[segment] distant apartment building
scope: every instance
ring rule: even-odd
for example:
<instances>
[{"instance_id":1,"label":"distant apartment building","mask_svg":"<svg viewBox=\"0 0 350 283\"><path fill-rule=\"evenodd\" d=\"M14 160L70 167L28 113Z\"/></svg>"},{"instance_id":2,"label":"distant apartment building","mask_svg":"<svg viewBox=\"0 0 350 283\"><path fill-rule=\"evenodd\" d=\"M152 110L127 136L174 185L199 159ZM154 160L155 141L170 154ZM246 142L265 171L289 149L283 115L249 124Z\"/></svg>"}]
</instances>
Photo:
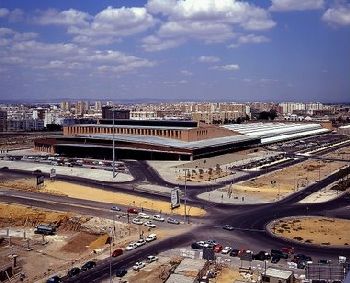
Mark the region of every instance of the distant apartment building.
<instances>
[{"instance_id":1,"label":"distant apartment building","mask_svg":"<svg viewBox=\"0 0 350 283\"><path fill-rule=\"evenodd\" d=\"M133 120L152 120L157 119L157 112L155 111L130 111L130 119Z\"/></svg>"},{"instance_id":2,"label":"distant apartment building","mask_svg":"<svg viewBox=\"0 0 350 283\"><path fill-rule=\"evenodd\" d=\"M71 106L69 101L64 101L60 103L60 107L62 111L66 112L70 111Z\"/></svg>"},{"instance_id":3,"label":"distant apartment building","mask_svg":"<svg viewBox=\"0 0 350 283\"><path fill-rule=\"evenodd\" d=\"M102 111L102 102L100 101L95 101L94 108L95 111Z\"/></svg>"},{"instance_id":4,"label":"distant apartment building","mask_svg":"<svg viewBox=\"0 0 350 283\"><path fill-rule=\"evenodd\" d=\"M126 119L130 119L130 110L122 109L115 109L111 106L105 106L103 107L102 108L102 119L113 119L113 115L114 117L114 119L118 119L122 120Z\"/></svg>"},{"instance_id":5,"label":"distant apartment building","mask_svg":"<svg viewBox=\"0 0 350 283\"><path fill-rule=\"evenodd\" d=\"M82 116L87 113L87 112L89 109L89 103L86 101L78 101L76 104L76 111L75 111L77 116Z\"/></svg>"},{"instance_id":6,"label":"distant apartment building","mask_svg":"<svg viewBox=\"0 0 350 283\"><path fill-rule=\"evenodd\" d=\"M7 131L12 132L32 131L39 131L44 129L44 121L39 119L24 119L20 120L8 120L7 123Z\"/></svg>"},{"instance_id":7,"label":"distant apartment building","mask_svg":"<svg viewBox=\"0 0 350 283\"><path fill-rule=\"evenodd\" d=\"M223 124L232 123L236 122L238 118L247 116L246 115L246 114L242 112L236 111L221 111L209 112L205 111L207 112L196 112L192 113L192 119L195 121L204 123L209 124Z\"/></svg>"},{"instance_id":8,"label":"distant apartment building","mask_svg":"<svg viewBox=\"0 0 350 283\"><path fill-rule=\"evenodd\" d=\"M41 108L35 108L37 109L33 109L32 116L33 119L39 119L44 120L45 118L45 116L47 109Z\"/></svg>"},{"instance_id":9,"label":"distant apartment building","mask_svg":"<svg viewBox=\"0 0 350 283\"><path fill-rule=\"evenodd\" d=\"M7 111L0 110L0 132L4 132L7 131Z\"/></svg>"},{"instance_id":10,"label":"distant apartment building","mask_svg":"<svg viewBox=\"0 0 350 283\"><path fill-rule=\"evenodd\" d=\"M322 110L323 108L323 104L321 103L315 102L317 103L310 103L290 102L282 102L284 103L280 103L279 106L282 107L282 112L283 114L287 114L302 113L302 111L306 111L304 112L312 116L314 110Z\"/></svg>"}]
</instances>

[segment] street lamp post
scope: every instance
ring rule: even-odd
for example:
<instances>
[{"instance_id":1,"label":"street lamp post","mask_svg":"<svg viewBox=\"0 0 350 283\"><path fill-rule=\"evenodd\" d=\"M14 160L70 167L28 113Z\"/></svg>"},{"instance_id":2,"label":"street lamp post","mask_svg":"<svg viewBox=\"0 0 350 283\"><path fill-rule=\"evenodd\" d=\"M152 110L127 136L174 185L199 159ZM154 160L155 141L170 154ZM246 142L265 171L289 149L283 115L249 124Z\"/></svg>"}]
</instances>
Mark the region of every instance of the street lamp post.
<instances>
[{"instance_id":1,"label":"street lamp post","mask_svg":"<svg viewBox=\"0 0 350 283\"><path fill-rule=\"evenodd\" d=\"M112 110L113 120L112 134L113 146L113 150L112 148L113 152L113 178L115 178L115 107L113 106Z\"/></svg>"},{"instance_id":2,"label":"street lamp post","mask_svg":"<svg viewBox=\"0 0 350 283\"><path fill-rule=\"evenodd\" d=\"M184 190L184 221L186 224L186 220L187 206L187 173L189 169L184 169L185 173L185 177Z\"/></svg>"}]
</instances>

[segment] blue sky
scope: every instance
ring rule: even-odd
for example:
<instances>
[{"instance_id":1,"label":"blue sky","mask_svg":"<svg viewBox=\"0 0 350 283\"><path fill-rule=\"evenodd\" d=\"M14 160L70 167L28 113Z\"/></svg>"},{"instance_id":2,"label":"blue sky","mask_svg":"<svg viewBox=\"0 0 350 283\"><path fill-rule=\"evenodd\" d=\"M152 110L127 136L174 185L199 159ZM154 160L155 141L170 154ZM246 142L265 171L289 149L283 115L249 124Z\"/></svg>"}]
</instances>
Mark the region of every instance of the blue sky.
<instances>
[{"instance_id":1,"label":"blue sky","mask_svg":"<svg viewBox=\"0 0 350 283\"><path fill-rule=\"evenodd\" d=\"M246 101L300 101L349 102L350 93L350 1L328 0L269 0L256 1L214 0L159 0L137 1L78 0L72 1L0 0L0 99L57 99L62 98L111 99L116 101L130 99L203 100Z\"/></svg>"}]
</instances>

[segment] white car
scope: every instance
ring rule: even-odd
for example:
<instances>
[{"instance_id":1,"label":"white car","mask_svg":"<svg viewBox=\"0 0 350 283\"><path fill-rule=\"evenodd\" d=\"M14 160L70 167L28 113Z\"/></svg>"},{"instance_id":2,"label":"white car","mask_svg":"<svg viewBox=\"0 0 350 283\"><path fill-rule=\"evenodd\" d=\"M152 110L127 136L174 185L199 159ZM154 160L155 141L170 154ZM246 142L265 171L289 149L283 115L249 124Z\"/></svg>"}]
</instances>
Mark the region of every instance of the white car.
<instances>
[{"instance_id":1,"label":"white car","mask_svg":"<svg viewBox=\"0 0 350 283\"><path fill-rule=\"evenodd\" d=\"M141 262L136 262L134 266L133 267L134 271L135 269L136 271L141 269L145 267L145 263Z\"/></svg>"},{"instance_id":2,"label":"white car","mask_svg":"<svg viewBox=\"0 0 350 283\"><path fill-rule=\"evenodd\" d=\"M137 247L140 247L146 244L146 241L143 239L139 239L136 243Z\"/></svg>"},{"instance_id":3,"label":"white car","mask_svg":"<svg viewBox=\"0 0 350 283\"><path fill-rule=\"evenodd\" d=\"M138 225L142 225L143 223L143 221L138 218L134 218L132 221L132 223Z\"/></svg>"},{"instance_id":4,"label":"white car","mask_svg":"<svg viewBox=\"0 0 350 283\"><path fill-rule=\"evenodd\" d=\"M146 241L149 242L153 241L157 239L157 235L155 234L151 234L146 237Z\"/></svg>"},{"instance_id":5,"label":"white car","mask_svg":"<svg viewBox=\"0 0 350 283\"><path fill-rule=\"evenodd\" d=\"M158 260L158 257L156 256L151 255L147 257L147 261L150 263Z\"/></svg>"},{"instance_id":6,"label":"white car","mask_svg":"<svg viewBox=\"0 0 350 283\"><path fill-rule=\"evenodd\" d=\"M228 254L232 249L229 247L224 247L223 251L222 249L222 254Z\"/></svg>"},{"instance_id":7,"label":"white car","mask_svg":"<svg viewBox=\"0 0 350 283\"><path fill-rule=\"evenodd\" d=\"M150 228L156 228L156 225L153 223L152 222L150 219L149 221L145 222L144 225Z\"/></svg>"},{"instance_id":8,"label":"white car","mask_svg":"<svg viewBox=\"0 0 350 283\"><path fill-rule=\"evenodd\" d=\"M151 218L153 218L153 220L163 222L166 220L162 217L160 216L162 215L155 215Z\"/></svg>"},{"instance_id":9,"label":"white car","mask_svg":"<svg viewBox=\"0 0 350 283\"><path fill-rule=\"evenodd\" d=\"M132 250L137 248L139 246L134 242L130 243L129 244L126 248L126 250Z\"/></svg>"},{"instance_id":10,"label":"white car","mask_svg":"<svg viewBox=\"0 0 350 283\"><path fill-rule=\"evenodd\" d=\"M138 215L138 217L144 218L145 219L149 219L151 217L147 214L142 212L139 212Z\"/></svg>"}]
</instances>

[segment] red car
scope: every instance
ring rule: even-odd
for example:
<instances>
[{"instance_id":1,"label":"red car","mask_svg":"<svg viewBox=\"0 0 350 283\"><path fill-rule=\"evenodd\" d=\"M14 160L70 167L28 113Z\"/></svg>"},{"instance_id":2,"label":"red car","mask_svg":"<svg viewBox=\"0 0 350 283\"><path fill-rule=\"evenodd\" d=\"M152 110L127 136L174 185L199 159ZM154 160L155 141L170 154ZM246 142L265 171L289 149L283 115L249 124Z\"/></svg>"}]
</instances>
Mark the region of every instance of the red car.
<instances>
[{"instance_id":1,"label":"red car","mask_svg":"<svg viewBox=\"0 0 350 283\"><path fill-rule=\"evenodd\" d=\"M123 250L121 248L117 248L119 249L114 250L112 254L112 257L116 257L122 255L123 254Z\"/></svg>"},{"instance_id":2,"label":"red car","mask_svg":"<svg viewBox=\"0 0 350 283\"><path fill-rule=\"evenodd\" d=\"M289 255L294 254L294 248L292 247L283 247L281 250L282 252Z\"/></svg>"},{"instance_id":3,"label":"red car","mask_svg":"<svg viewBox=\"0 0 350 283\"><path fill-rule=\"evenodd\" d=\"M128 208L127 211L127 213L134 214L138 214L138 210L134 208Z\"/></svg>"},{"instance_id":4,"label":"red car","mask_svg":"<svg viewBox=\"0 0 350 283\"><path fill-rule=\"evenodd\" d=\"M215 253L220 253L222 251L223 247L222 245L218 244L216 244L213 249Z\"/></svg>"}]
</instances>

